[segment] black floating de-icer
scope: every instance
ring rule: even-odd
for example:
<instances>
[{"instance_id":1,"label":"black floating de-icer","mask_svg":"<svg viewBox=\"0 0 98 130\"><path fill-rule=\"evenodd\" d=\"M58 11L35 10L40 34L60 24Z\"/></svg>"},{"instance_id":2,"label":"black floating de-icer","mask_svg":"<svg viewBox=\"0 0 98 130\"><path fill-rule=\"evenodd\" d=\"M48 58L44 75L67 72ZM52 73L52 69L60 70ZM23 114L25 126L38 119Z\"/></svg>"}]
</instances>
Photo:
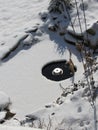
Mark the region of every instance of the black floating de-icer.
<instances>
[{"instance_id":1,"label":"black floating de-icer","mask_svg":"<svg viewBox=\"0 0 98 130\"><path fill-rule=\"evenodd\" d=\"M47 64L43 66L42 71L43 76L44 76L48 79L55 81L59 81L67 79L73 76L74 76L74 74L70 68L70 66L69 62L68 62L65 60L58 60L60 61L55 61L48 63ZM76 66L74 66L74 72L76 72L77 68L76 70Z\"/></svg>"}]
</instances>

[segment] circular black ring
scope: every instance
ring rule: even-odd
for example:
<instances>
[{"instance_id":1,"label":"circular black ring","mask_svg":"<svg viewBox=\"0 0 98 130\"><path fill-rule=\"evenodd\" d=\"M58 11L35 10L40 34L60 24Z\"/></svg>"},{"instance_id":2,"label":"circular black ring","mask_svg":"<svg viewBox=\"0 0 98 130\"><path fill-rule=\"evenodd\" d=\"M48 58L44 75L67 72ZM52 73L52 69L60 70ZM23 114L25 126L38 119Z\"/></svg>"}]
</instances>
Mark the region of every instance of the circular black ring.
<instances>
[{"instance_id":1,"label":"circular black ring","mask_svg":"<svg viewBox=\"0 0 98 130\"><path fill-rule=\"evenodd\" d=\"M70 66L68 62L65 60L57 60L59 61L55 61L48 63L42 67L42 75L46 77L48 79L55 81L59 81L67 79L73 76L74 76L74 74L71 70L69 66ZM59 69L63 70L63 73L57 74L53 74L53 70L57 68L61 68ZM76 66L74 66L74 72L78 71L77 70Z\"/></svg>"}]
</instances>

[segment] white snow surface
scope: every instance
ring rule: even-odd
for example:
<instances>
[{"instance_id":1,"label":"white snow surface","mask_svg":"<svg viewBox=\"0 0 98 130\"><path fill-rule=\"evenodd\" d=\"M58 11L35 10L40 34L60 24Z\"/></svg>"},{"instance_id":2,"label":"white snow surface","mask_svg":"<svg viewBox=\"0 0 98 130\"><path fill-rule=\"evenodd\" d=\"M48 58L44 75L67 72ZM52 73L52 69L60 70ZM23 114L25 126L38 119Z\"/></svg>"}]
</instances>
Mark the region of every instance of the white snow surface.
<instances>
[{"instance_id":1,"label":"white snow surface","mask_svg":"<svg viewBox=\"0 0 98 130\"><path fill-rule=\"evenodd\" d=\"M3 130L43 130L41 129L32 128L26 127L27 128L23 127L18 127L20 126L17 127L13 126L15 127L10 126L0 125L0 129Z\"/></svg>"},{"instance_id":2,"label":"white snow surface","mask_svg":"<svg viewBox=\"0 0 98 130\"><path fill-rule=\"evenodd\" d=\"M33 45L28 49L23 49L20 45L20 48L16 51L11 53L8 60L4 62L0 62L0 90L8 94L9 96L7 99L4 95L4 100L0 101L0 108L4 102L5 106L9 101L9 97L10 97L12 104L10 109L16 113L15 118L20 119L18 120L24 119L25 115L29 115L30 119L34 114L40 118L45 120L46 124L52 112L57 114L53 118L53 127L51 130L58 124L55 123L61 123L63 119L67 123L63 126L59 125L59 129L63 128L71 130L71 124L73 130L79 130L86 129L93 130L94 120L93 114L93 110L90 104L87 99L82 99L82 93L85 91L82 88L75 93L75 95L70 95L66 98L64 98L64 103L61 105L55 104L55 100L59 97L62 92L58 84L61 83L65 88L70 85L74 82L77 82L83 78L83 72L84 72L83 68L78 51L73 46L66 44L58 34L51 32L47 30L47 25L52 23L49 19L44 23L40 18L41 12L46 12L49 5L49 0L16 0L18 1L12 0L0 0L0 42L0 58L2 58L6 53L10 51L12 47L18 43L20 39L26 35L26 31L31 30L32 28L37 26L39 28L36 33L34 40L29 32L26 39L22 41L22 44L32 44L32 39L34 41ZM69 60L69 48L72 53L72 59L74 63L77 67L77 71L75 74L75 76L66 80L59 82L51 81L42 76L41 71L42 67L46 64L52 61L57 60L64 59ZM86 13L88 28L92 26L97 20L98 8L98 0L85 0L86 4L87 4ZM4 123L6 124L15 125L19 125L19 123L15 123L13 119ZM75 28L79 33L80 31L78 20L75 20ZM97 88L98 86L98 72L96 72L94 76L95 78ZM73 9L72 20L76 18L77 14L75 9ZM81 21L84 22L81 8L79 8L80 15L81 17ZM44 106L48 104L52 104L52 108L46 109ZM95 45L98 40L97 37L97 33L94 42ZM97 99L96 101L96 107L98 107ZM78 0L78 5L80 5L80 1ZM84 24L82 25L84 32ZM3 116L4 113L0 115Z\"/></svg>"}]
</instances>

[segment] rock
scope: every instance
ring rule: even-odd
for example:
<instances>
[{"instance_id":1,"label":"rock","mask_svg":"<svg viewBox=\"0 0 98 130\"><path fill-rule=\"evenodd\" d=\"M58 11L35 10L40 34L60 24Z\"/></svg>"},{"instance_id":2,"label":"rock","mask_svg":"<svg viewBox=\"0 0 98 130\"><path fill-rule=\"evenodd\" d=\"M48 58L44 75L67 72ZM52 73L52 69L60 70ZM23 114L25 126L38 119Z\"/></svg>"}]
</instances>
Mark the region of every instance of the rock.
<instances>
[{"instance_id":1,"label":"rock","mask_svg":"<svg viewBox=\"0 0 98 130\"><path fill-rule=\"evenodd\" d=\"M46 108L51 108L51 105L45 105Z\"/></svg>"},{"instance_id":2,"label":"rock","mask_svg":"<svg viewBox=\"0 0 98 130\"><path fill-rule=\"evenodd\" d=\"M86 30L87 33L94 36L95 34L96 36L96 33L94 29L90 28L91 29Z\"/></svg>"},{"instance_id":3,"label":"rock","mask_svg":"<svg viewBox=\"0 0 98 130\"><path fill-rule=\"evenodd\" d=\"M80 113L81 111L82 113L82 108L83 107L79 106L77 111Z\"/></svg>"},{"instance_id":4,"label":"rock","mask_svg":"<svg viewBox=\"0 0 98 130\"><path fill-rule=\"evenodd\" d=\"M39 14L43 22L44 21L45 22L46 21L48 17L48 13L46 12L40 12Z\"/></svg>"},{"instance_id":5,"label":"rock","mask_svg":"<svg viewBox=\"0 0 98 130\"><path fill-rule=\"evenodd\" d=\"M80 127L83 127L84 126L84 122L82 121L80 121Z\"/></svg>"},{"instance_id":6,"label":"rock","mask_svg":"<svg viewBox=\"0 0 98 130\"><path fill-rule=\"evenodd\" d=\"M56 32L57 31L57 27L54 25L49 25L48 28L50 31Z\"/></svg>"},{"instance_id":7,"label":"rock","mask_svg":"<svg viewBox=\"0 0 98 130\"><path fill-rule=\"evenodd\" d=\"M5 45L5 42L3 42L2 41L1 46Z\"/></svg>"},{"instance_id":8,"label":"rock","mask_svg":"<svg viewBox=\"0 0 98 130\"><path fill-rule=\"evenodd\" d=\"M52 16L54 17L51 19L55 20L59 17L55 16Z\"/></svg>"},{"instance_id":9,"label":"rock","mask_svg":"<svg viewBox=\"0 0 98 130\"><path fill-rule=\"evenodd\" d=\"M70 34L66 33L68 34L65 34L64 39L66 42L72 45L75 45L77 43L77 39L73 38Z\"/></svg>"},{"instance_id":10,"label":"rock","mask_svg":"<svg viewBox=\"0 0 98 130\"><path fill-rule=\"evenodd\" d=\"M15 116L16 113L9 112L11 111L9 110L8 110L4 119L9 120L7 119L11 119L14 115Z\"/></svg>"},{"instance_id":11,"label":"rock","mask_svg":"<svg viewBox=\"0 0 98 130\"><path fill-rule=\"evenodd\" d=\"M36 36L40 36L39 37L43 35L43 30L39 29L38 29L36 33Z\"/></svg>"},{"instance_id":12,"label":"rock","mask_svg":"<svg viewBox=\"0 0 98 130\"><path fill-rule=\"evenodd\" d=\"M59 21L57 22L58 26L59 33L61 36L67 33L67 26L66 22L61 20L62 21Z\"/></svg>"},{"instance_id":13,"label":"rock","mask_svg":"<svg viewBox=\"0 0 98 130\"><path fill-rule=\"evenodd\" d=\"M34 120L38 120L38 117L34 115L26 115L26 119L27 118L34 121Z\"/></svg>"},{"instance_id":14,"label":"rock","mask_svg":"<svg viewBox=\"0 0 98 130\"><path fill-rule=\"evenodd\" d=\"M33 35L30 34L26 37L27 38L22 41L23 45L31 45L34 38L33 39Z\"/></svg>"},{"instance_id":15,"label":"rock","mask_svg":"<svg viewBox=\"0 0 98 130\"><path fill-rule=\"evenodd\" d=\"M66 32L64 31L60 31L59 34L60 35L62 36L65 35Z\"/></svg>"},{"instance_id":16,"label":"rock","mask_svg":"<svg viewBox=\"0 0 98 130\"><path fill-rule=\"evenodd\" d=\"M13 44L15 45L13 46L2 56L1 60L3 60L7 58L8 58L8 56L18 48L21 44L28 36L28 34L26 34L22 36L16 43L17 44Z\"/></svg>"},{"instance_id":17,"label":"rock","mask_svg":"<svg viewBox=\"0 0 98 130\"><path fill-rule=\"evenodd\" d=\"M38 27L35 27L33 28L24 32L28 33L35 33L38 29Z\"/></svg>"},{"instance_id":18,"label":"rock","mask_svg":"<svg viewBox=\"0 0 98 130\"><path fill-rule=\"evenodd\" d=\"M1 111L7 108L8 108L11 103L10 99L5 93L1 92L0 93L0 109Z\"/></svg>"},{"instance_id":19,"label":"rock","mask_svg":"<svg viewBox=\"0 0 98 130\"><path fill-rule=\"evenodd\" d=\"M69 34L73 37L79 40L83 40L83 35L82 35L79 33L75 33L71 31L68 31L68 35Z\"/></svg>"},{"instance_id":20,"label":"rock","mask_svg":"<svg viewBox=\"0 0 98 130\"><path fill-rule=\"evenodd\" d=\"M98 51L98 45L96 45L90 44L90 47L93 51L93 53L97 53L95 52Z\"/></svg>"},{"instance_id":21,"label":"rock","mask_svg":"<svg viewBox=\"0 0 98 130\"><path fill-rule=\"evenodd\" d=\"M55 115L54 111L51 115Z\"/></svg>"},{"instance_id":22,"label":"rock","mask_svg":"<svg viewBox=\"0 0 98 130\"><path fill-rule=\"evenodd\" d=\"M0 111L0 124L2 124L4 122L6 114L6 111L2 111L1 113Z\"/></svg>"}]
</instances>

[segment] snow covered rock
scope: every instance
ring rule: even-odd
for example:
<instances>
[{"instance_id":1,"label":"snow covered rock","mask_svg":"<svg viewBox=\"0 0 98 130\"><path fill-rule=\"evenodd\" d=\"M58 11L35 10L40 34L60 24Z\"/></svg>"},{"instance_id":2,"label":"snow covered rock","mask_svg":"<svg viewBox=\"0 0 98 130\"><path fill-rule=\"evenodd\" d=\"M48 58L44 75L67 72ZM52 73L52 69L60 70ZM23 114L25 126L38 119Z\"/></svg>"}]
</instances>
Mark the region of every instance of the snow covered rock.
<instances>
[{"instance_id":1,"label":"snow covered rock","mask_svg":"<svg viewBox=\"0 0 98 130\"><path fill-rule=\"evenodd\" d=\"M48 12L40 12L39 14L41 18L44 22L47 20L48 16Z\"/></svg>"},{"instance_id":2,"label":"snow covered rock","mask_svg":"<svg viewBox=\"0 0 98 130\"><path fill-rule=\"evenodd\" d=\"M29 45L28 46L33 44L34 39L32 34L29 34L27 38L23 40L25 41L21 42L25 45Z\"/></svg>"},{"instance_id":3,"label":"snow covered rock","mask_svg":"<svg viewBox=\"0 0 98 130\"><path fill-rule=\"evenodd\" d=\"M57 31L57 26L56 26L52 24L51 23L48 27L49 30L55 32Z\"/></svg>"},{"instance_id":4,"label":"snow covered rock","mask_svg":"<svg viewBox=\"0 0 98 130\"><path fill-rule=\"evenodd\" d=\"M89 41L89 45L91 49L95 50L98 49L98 22L95 22L91 27L90 29L86 30L87 31L83 33L85 34L82 35L84 35L84 39Z\"/></svg>"},{"instance_id":5,"label":"snow covered rock","mask_svg":"<svg viewBox=\"0 0 98 130\"><path fill-rule=\"evenodd\" d=\"M9 112L8 114L9 109L9 106L11 103L10 99L5 93L1 92L0 93L0 123L4 123L6 119L9 119L7 118L9 115L8 116Z\"/></svg>"},{"instance_id":6,"label":"snow covered rock","mask_svg":"<svg viewBox=\"0 0 98 130\"><path fill-rule=\"evenodd\" d=\"M31 29L24 31L27 33L35 33L38 29L38 27L36 26Z\"/></svg>"},{"instance_id":7,"label":"snow covered rock","mask_svg":"<svg viewBox=\"0 0 98 130\"><path fill-rule=\"evenodd\" d=\"M0 93L0 109L1 111L7 108L8 108L11 103L10 99L5 93L1 92Z\"/></svg>"},{"instance_id":8,"label":"snow covered rock","mask_svg":"<svg viewBox=\"0 0 98 130\"><path fill-rule=\"evenodd\" d=\"M18 37L18 38L15 42L10 48L8 47L7 46L6 51L2 50L4 51L0 54L2 54L0 57L1 60L5 60L4 59L8 58L8 57L12 52L17 51L15 50L19 47L21 47L21 43L28 37L28 34L24 34L24 35ZM20 50L21 50L21 49L20 48Z\"/></svg>"},{"instance_id":9,"label":"snow covered rock","mask_svg":"<svg viewBox=\"0 0 98 130\"><path fill-rule=\"evenodd\" d=\"M2 111L1 113L0 111L0 123L3 123L6 116L7 111L6 113L6 111Z\"/></svg>"}]
</instances>

